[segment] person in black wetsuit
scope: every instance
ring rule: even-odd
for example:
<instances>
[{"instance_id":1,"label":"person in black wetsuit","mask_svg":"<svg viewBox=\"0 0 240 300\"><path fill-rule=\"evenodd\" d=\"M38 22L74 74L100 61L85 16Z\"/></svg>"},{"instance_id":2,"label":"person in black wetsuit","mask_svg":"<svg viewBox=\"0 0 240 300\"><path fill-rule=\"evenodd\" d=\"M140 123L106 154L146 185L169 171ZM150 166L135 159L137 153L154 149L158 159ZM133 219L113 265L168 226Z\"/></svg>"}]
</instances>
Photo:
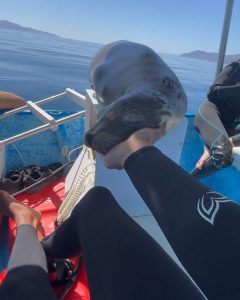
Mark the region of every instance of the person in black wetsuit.
<instances>
[{"instance_id":1,"label":"person in black wetsuit","mask_svg":"<svg viewBox=\"0 0 240 300\"><path fill-rule=\"evenodd\" d=\"M43 248L48 256L62 258L68 258L82 253L86 264L91 300L105 300L160 299L206 299L199 289L194 283L153 239L119 207L110 191L102 187L95 187L87 193L74 209L69 219L62 224L54 233L42 240L42 246L38 240L36 232L38 227L40 216L33 210L17 202L5 192L0 192L1 199L0 208L1 213L10 216L15 220L17 227L17 235L8 265L6 278L0 288L0 300L16 300L20 299L29 300L53 300L57 299L49 283L48 278L46 258Z\"/></svg>"},{"instance_id":2,"label":"person in black wetsuit","mask_svg":"<svg viewBox=\"0 0 240 300\"><path fill-rule=\"evenodd\" d=\"M226 66L219 74L216 79L210 87L207 97L209 99L201 105L195 117L195 127L200 134L204 142L204 153L196 164L196 168L193 170L192 175L198 178L208 176L232 164L233 160L232 148L240 145L240 137L239 133L240 127L240 64L240 59Z\"/></svg>"}]
</instances>

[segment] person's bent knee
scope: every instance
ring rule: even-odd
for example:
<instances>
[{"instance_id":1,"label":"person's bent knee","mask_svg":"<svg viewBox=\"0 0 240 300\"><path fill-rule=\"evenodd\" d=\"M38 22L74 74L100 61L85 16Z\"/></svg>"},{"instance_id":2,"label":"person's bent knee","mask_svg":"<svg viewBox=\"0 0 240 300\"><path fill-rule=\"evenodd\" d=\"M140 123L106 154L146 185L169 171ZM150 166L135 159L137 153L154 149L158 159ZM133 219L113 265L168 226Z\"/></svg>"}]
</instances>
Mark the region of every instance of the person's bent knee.
<instances>
[{"instance_id":1,"label":"person's bent knee","mask_svg":"<svg viewBox=\"0 0 240 300\"><path fill-rule=\"evenodd\" d=\"M233 147L231 141L227 137L222 135L212 144L211 149L212 158L216 167L220 169L227 167L232 164L233 160L233 155L232 151Z\"/></svg>"},{"instance_id":2,"label":"person's bent knee","mask_svg":"<svg viewBox=\"0 0 240 300\"><path fill-rule=\"evenodd\" d=\"M73 213L75 213L86 212L86 209L97 209L101 210L103 209L107 209L111 203L115 201L115 199L111 192L106 188L104 187L98 186L90 189L83 198L82 198L74 209Z\"/></svg>"},{"instance_id":3,"label":"person's bent knee","mask_svg":"<svg viewBox=\"0 0 240 300\"><path fill-rule=\"evenodd\" d=\"M221 99L219 92L219 85L213 84L215 85L210 86L207 96L207 97L209 101L213 101L213 102L218 99Z\"/></svg>"}]
</instances>

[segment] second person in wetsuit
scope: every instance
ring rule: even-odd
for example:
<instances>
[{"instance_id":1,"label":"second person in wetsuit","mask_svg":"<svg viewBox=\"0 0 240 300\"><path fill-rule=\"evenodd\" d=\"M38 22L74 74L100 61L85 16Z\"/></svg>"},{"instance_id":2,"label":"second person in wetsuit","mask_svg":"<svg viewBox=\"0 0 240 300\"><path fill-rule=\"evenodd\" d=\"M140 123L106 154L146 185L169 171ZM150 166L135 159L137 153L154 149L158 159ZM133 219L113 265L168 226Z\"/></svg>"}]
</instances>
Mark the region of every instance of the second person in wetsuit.
<instances>
[{"instance_id":1,"label":"second person in wetsuit","mask_svg":"<svg viewBox=\"0 0 240 300\"><path fill-rule=\"evenodd\" d=\"M200 134L204 142L204 153L196 164L196 168L193 170L192 175L198 178L202 178L210 175L232 164L233 160L233 147L240 146L240 126L239 128L240 120L240 59L226 66L211 85L207 96L208 100L201 105L195 117L195 127Z\"/></svg>"}]
</instances>

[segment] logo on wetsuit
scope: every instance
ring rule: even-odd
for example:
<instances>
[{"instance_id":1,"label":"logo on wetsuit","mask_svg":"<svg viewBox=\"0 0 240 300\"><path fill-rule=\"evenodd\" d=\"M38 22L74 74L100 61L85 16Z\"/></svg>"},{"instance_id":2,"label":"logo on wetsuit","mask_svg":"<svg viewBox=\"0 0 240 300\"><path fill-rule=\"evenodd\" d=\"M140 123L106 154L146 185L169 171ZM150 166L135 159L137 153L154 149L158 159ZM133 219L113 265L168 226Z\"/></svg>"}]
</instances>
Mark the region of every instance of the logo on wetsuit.
<instances>
[{"instance_id":1,"label":"logo on wetsuit","mask_svg":"<svg viewBox=\"0 0 240 300\"><path fill-rule=\"evenodd\" d=\"M219 209L221 203L232 202L234 201L228 199L224 196L213 191L209 191L200 198L199 198L197 206L197 209L200 215L200 216L213 225L214 225L214 220L217 213Z\"/></svg>"}]
</instances>

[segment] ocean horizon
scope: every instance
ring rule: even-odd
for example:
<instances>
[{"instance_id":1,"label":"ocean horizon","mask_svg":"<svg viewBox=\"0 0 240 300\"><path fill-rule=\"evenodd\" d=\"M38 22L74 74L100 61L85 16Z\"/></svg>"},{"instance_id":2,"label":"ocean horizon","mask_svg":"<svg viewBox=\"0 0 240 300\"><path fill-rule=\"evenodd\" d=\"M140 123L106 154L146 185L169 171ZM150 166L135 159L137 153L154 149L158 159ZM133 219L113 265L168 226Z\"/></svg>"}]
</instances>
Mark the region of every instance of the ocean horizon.
<instances>
[{"instance_id":1,"label":"ocean horizon","mask_svg":"<svg viewBox=\"0 0 240 300\"><path fill-rule=\"evenodd\" d=\"M89 65L92 58L102 45L92 42L87 42L63 38L52 35L47 35L2 28L0 30L0 66L1 70L0 79L0 90L12 92L17 94L28 100L36 101L62 92L67 88L71 88L83 94L85 89L89 87L88 74ZM158 53L164 61L171 67L178 77L184 88L188 98L188 112L194 113L206 98L207 91L214 78L216 63L212 62L178 56L174 54L162 53ZM77 105L64 99L63 101L50 103L45 106L46 109L61 109L70 111L74 111L80 109Z\"/></svg>"}]
</instances>

